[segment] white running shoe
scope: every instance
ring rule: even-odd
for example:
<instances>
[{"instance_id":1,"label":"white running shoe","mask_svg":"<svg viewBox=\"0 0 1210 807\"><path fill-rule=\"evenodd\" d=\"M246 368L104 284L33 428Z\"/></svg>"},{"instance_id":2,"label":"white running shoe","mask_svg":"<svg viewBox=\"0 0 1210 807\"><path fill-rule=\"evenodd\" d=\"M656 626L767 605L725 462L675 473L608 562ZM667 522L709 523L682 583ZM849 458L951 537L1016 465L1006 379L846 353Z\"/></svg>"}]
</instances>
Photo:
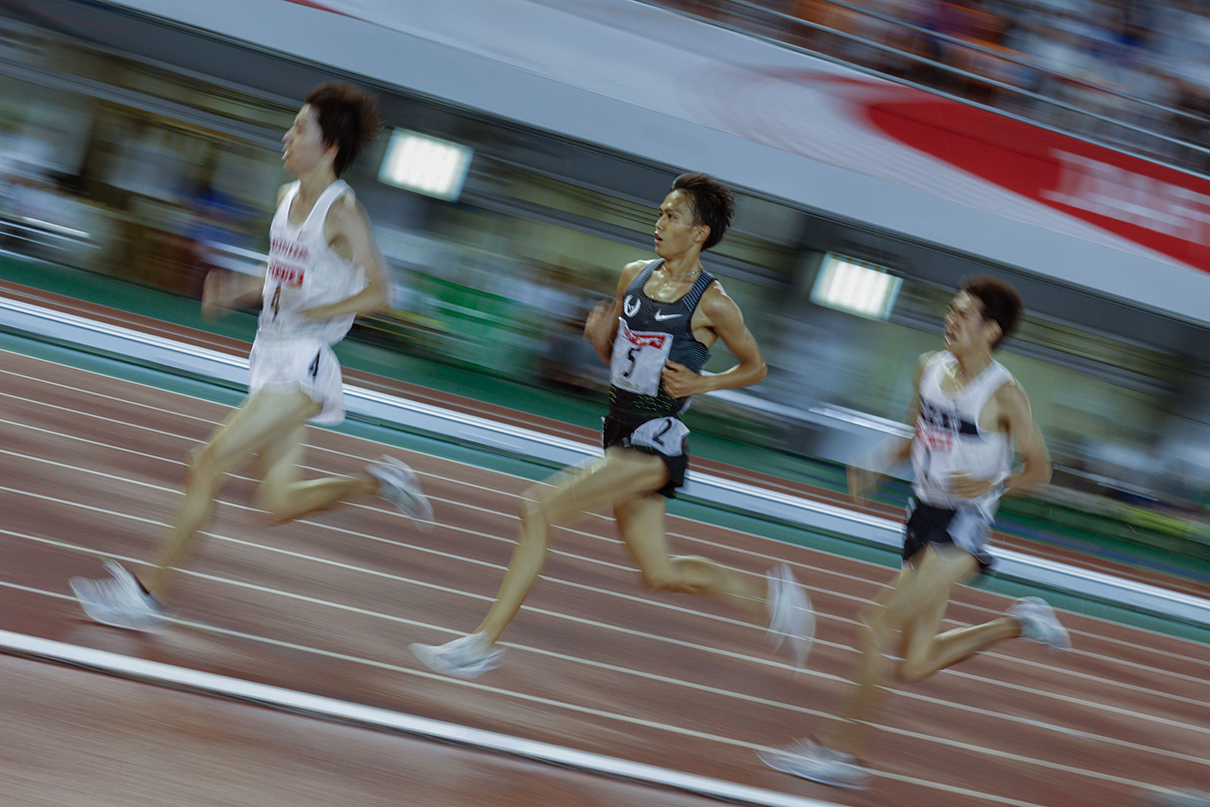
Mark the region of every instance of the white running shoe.
<instances>
[{"instance_id":1,"label":"white running shoe","mask_svg":"<svg viewBox=\"0 0 1210 807\"><path fill-rule=\"evenodd\" d=\"M70 584L86 614L93 620L102 624L138 631L147 631L163 626L165 619L161 606L141 585L135 577L114 561L110 560L103 564L113 579L96 580L78 577L71 579Z\"/></svg>"},{"instance_id":2,"label":"white running shoe","mask_svg":"<svg viewBox=\"0 0 1210 807\"><path fill-rule=\"evenodd\" d=\"M392 457L386 455L367 466L366 471L380 483L377 495L392 503L402 512L410 518L422 529L427 530L431 528L433 517L433 511L430 503L422 491L416 475L407 465Z\"/></svg>"},{"instance_id":3,"label":"white running shoe","mask_svg":"<svg viewBox=\"0 0 1210 807\"><path fill-rule=\"evenodd\" d=\"M482 634L470 634L440 645L430 645L414 643L409 646L411 651L429 668L440 673L466 679L472 679L487 671L497 668L505 649L490 645Z\"/></svg>"},{"instance_id":4,"label":"white running shoe","mask_svg":"<svg viewBox=\"0 0 1210 807\"><path fill-rule=\"evenodd\" d=\"M799 667L803 666L812 646L815 628L815 617L810 600L804 589L799 585L788 564L779 564L766 572L768 588L767 603L770 615L768 635L773 642L775 652L788 639L792 656Z\"/></svg>"},{"instance_id":5,"label":"white running shoe","mask_svg":"<svg viewBox=\"0 0 1210 807\"><path fill-rule=\"evenodd\" d=\"M862 791L868 787L871 777L868 771L851 755L821 746L809 740L804 740L788 747L758 752L759 758L771 768L819 783L835 787Z\"/></svg>"},{"instance_id":6,"label":"white running shoe","mask_svg":"<svg viewBox=\"0 0 1210 807\"><path fill-rule=\"evenodd\" d=\"M1047 646L1050 652L1067 651L1071 649L1070 635L1059 621L1052 607L1041 598L1027 597L1016 600L1007 610L1007 614L1021 623L1021 637L1035 641Z\"/></svg>"}]
</instances>

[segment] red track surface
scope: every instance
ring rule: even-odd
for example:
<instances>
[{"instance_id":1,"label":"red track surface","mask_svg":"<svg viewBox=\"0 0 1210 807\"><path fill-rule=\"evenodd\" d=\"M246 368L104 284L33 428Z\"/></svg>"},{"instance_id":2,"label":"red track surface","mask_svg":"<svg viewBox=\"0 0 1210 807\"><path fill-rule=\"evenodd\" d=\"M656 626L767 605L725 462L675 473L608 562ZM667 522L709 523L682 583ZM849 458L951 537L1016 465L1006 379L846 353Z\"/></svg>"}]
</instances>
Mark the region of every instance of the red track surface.
<instances>
[{"instance_id":1,"label":"red track surface","mask_svg":"<svg viewBox=\"0 0 1210 807\"><path fill-rule=\"evenodd\" d=\"M236 477L225 490L207 540L181 580L172 607L209 628L174 627L163 636L146 637L86 623L68 592L69 576L100 574L99 555L123 558L133 566L148 557L178 498L185 455L227 411L218 405L8 353L0 353L0 545L7 560L0 574L0 601L8 630L354 701L765 788L848 804L949 805L989 804L1124 805L1141 786L1202 787L1210 778L1210 650L1205 646L1068 613L1076 651L1052 657L1028 642L1008 642L918 686L895 686L870 763L877 776L871 792L852 796L766 770L753 753L822 727L849 662L855 615L889 576L883 568L705 524L670 517L675 552L706 554L753 575L785 559L809 588L820 616L818 639L806 671L797 674L764 646L763 629L691 598L645 594L605 517L563 532L543 578L507 636L504 667L470 683L431 675L408 654L407 642L444 640L477 624L497 586L511 549L520 479L434 457L394 451L416 468L434 501L438 526L427 535L376 502L352 505L292 525L266 529L248 507L251 481ZM544 804L698 804L701 800L539 766L17 659L2 659L5 766L20 804ZM309 474L351 473L384 448L346 435L314 430ZM1003 596L961 588L949 616L955 625L983 621L1007 606Z\"/></svg>"}]
</instances>

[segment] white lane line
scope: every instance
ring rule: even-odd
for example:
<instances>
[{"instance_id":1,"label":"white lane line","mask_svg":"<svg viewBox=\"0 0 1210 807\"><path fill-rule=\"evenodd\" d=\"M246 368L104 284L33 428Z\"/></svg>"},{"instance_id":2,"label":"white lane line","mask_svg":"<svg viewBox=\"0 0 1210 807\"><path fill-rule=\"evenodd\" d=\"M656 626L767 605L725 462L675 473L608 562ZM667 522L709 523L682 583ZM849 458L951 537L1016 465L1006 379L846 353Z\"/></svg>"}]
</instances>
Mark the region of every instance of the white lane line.
<instances>
[{"instance_id":1,"label":"white lane line","mask_svg":"<svg viewBox=\"0 0 1210 807\"><path fill-rule=\"evenodd\" d=\"M712 614L647 597L632 595L612 589L603 589L543 574L543 580L643 605L750 629L754 631L761 629L749 621ZM304 519L301 523L325 530L449 559L500 570L506 568L500 565L409 543ZM0 449L0 453L28 460L174 494L174 489L150 483L58 462L41 457ZM1113 679L1104 679L1061 666L1053 668L1075 677L1167 698L1177 699L1172 693L1127 684ZM555 554L595 564L629 571L630 567L581 556L559 550L551 550ZM1014 656L988 651L989 656L1039 668L1052 669L1051 666ZM992 680L957 669L950 669L946 674L983 682ZM446 529L455 530L498 541L506 540L498 537L447 525ZM221 502L226 506L244 511L255 512L255 508L232 502ZM831 643L821 639L821 645L836 647L847 652L852 652L848 646ZM31 496L46 498L44 494L8 489L12 492L21 492ZM164 522L149 520L145 522L161 528L168 527ZM50 497L53 501L71 506L81 504ZM105 514L121 518L126 514L102 509ZM1002 687L1017 688L1013 682L998 682ZM229 537L211 534L220 540L235 541ZM268 549L262 545L249 543L247 546ZM833 617L838 621L854 622L845 618ZM1200 679L1190 677L1191 682L1203 683Z\"/></svg>"},{"instance_id":2,"label":"white lane line","mask_svg":"<svg viewBox=\"0 0 1210 807\"><path fill-rule=\"evenodd\" d=\"M1157 648L1131 643L1121 639L1111 638L1098 634L1094 637L1099 641L1106 641L1136 651L1143 651L1190 663L1210 665L1210 660L1192 657L1169 651L1162 651ZM35 430L45 433L81 441L88 444L105 446L112 449L145 457L151 457L179 465L185 465L181 461L157 457L118 446L102 443L77 436L55 432L28 425L0 419L0 422ZM780 556L743 549L720 543L671 532L669 537L677 537L721 550L735 552L746 555L759 557L768 562L781 561ZM868 585L874 582L870 579L841 573L830 569L826 569L801 562L790 562L799 569L807 568L815 574L822 574L852 581L856 583ZM1114 657L1108 657L1112 663L1142 669L1154 669L1156 674L1186 679L1192 681L1201 682L1205 679L1172 672L1163 668L1155 668ZM516 521L516 514L497 511L487 508L470 505L455 500L435 499L448 505L494 515ZM464 482L460 479L422 472L422 475L449 483L461 485L483 491L487 490L509 498L520 498L515 494L509 494ZM584 556L554 548L551 553L572 558L577 558L592 563L630 570L631 566L620 564L611 564L610 562ZM866 598L839 591L831 590L807 584L807 588L812 591L826 593L837 597L854 601L865 602ZM567 528L560 528L569 533L613 544L622 544L619 540L590 532ZM354 459L363 459L358 455L354 455L332 449L317 448L316 450ZM991 655L1036 666L1036 662L1018 659L1013 656L1006 656L995 651L986 651ZM959 604L988 614L999 615L998 611L968 604ZM1104 659L1104 657L1078 648L1073 652L1077 655L1088 655L1098 659ZM835 617L829 614L819 614L819 618L834 619L843 623L853 621L840 617ZM352 502L348 505L356 508L379 509L359 502ZM1058 669L1068 674L1080 676L1086 675L1063 666ZM511 542L511 539L493 535L484 535L490 540ZM76 410L64 409L82 416L92 416L91 413ZM598 514L590 514L603 521L609 521L608 517ZM303 465L305 469L323 473L321 469ZM235 478L252 481L249 477L237 476ZM1079 631L1073 631L1074 636L1086 635ZM764 537L741 532L740 534L749 535L756 538ZM462 530L452 525L445 525L450 529ZM955 621L947 619L947 623L962 624ZM183 439L189 439L179 434L173 436ZM788 546L782 542L777 542L779 547ZM954 671L956 675L967 675L959 671ZM48 404L42 404L54 408L65 409ZM1109 620L1098 620L1103 623L1109 623ZM412 547L423 551L420 547ZM240 506L227 502L233 506ZM314 523L305 521L302 523Z\"/></svg>"},{"instance_id":3,"label":"white lane line","mask_svg":"<svg viewBox=\"0 0 1210 807\"><path fill-rule=\"evenodd\" d=\"M834 720L832 715L799 706L761 699L745 694L614 665L606 664L525 645L503 642L508 647L587 666L607 669L622 674L746 702L766 704L793 713ZM453 634L457 632L409 618L343 604L246 582L184 569L180 573L196 578L331 609L418 628ZM639 638L707 652L728 658L776 667L788 667L783 664L698 645L661 636L525 606L525 610L570 620L589 628L602 628ZM1053 726L1056 729L1088 741L1203 765L1210 765L1210 759L1128 742L1090 732ZM1037 727L1038 721L1019 716L956 703L905 691L904 696L938 707L952 709L979 716ZM80 549L63 541L0 529L0 533L75 551ZM928 734L906 732L913 739L952 744ZM407 578L380 572L372 572L377 576L407 583L417 583ZM421 587L462 594L456 590L434 584L418 583ZM815 677L840 683L841 678L807 670ZM119 560L138 565L147 565L136 558L115 556ZM970 747L970 752L983 753L983 747ZM1095 711L1100 708L1097 704L1082 703ZM893 733L901 733L899 729L879 725ZM1186 724L1172 723L1175 728L1188 728ZM298 553L278 550L287 555L298 556ZM480 595L468 595L483 600L491 599ZM1038 761L1042 766L1053 766L1050 762ZM357 568L342 564L333 564L345 568ZM1079 773L1083 770L1072 768L1070 772ZM1003 755L1007 753L998 751L993 755Z\"/></svg>"},{"instance_id":4,"label":"white lane line","mask_svg":"<svg viewBox=\"0 0 1210 807\"><path fill-rule=\"evenodd\" d=\"M328 658L462 686L493 694L586 714L661 731L755 751L767 746L686 728L500 688L478 682L453 679L422 670L266 637L188 620L173 619L184 626ZM915 739L934 742L963 751L1026 764L1036 765L1055 771L1138 788L1154 788L1148 783L1002 751L900 729L874 724L878 728ZM922 779L873 770L874 775L888 777L905 783L944 790L1004 804L1023 804L1027 803ZM195 576L252 590L272 592L305 602L322 604L351 612L373 614L363 609L331 603L208 575L201 574ZM824 717L828 715L801 707L793 707L764 699L744 698L752 703L769 703L801 713ZM1205 762L1197 757L1141 748L1188 762ZM663 682L684 685L681 681L646 673L646 678ZM700 684L692 688L714 694L728 694ZM390 617L394 621L407 624L420 624L404 618ZM631 672L611 665L594 664L594 666ZM510 648L534 650L523 646L505 643ZM71 596L52 594L60 599L71 600ZM12 585L0 580L0 587ZM543 655L559 655L537 651ZM13 586L28 591L32 589Z\"/></svg>"},{"instance_id":5,"label":"white lane line","mask_svg":"<svg viewBox=\"0 0 1210 807\"><path fill-rule=\"evenodd\" d=\"M0 644L8 653L56 661L151 683L185 689L406 734L443 741L587 772L670 788L744 804L766 807L836 807L833 803L788 795L720 780L464 726L233 678L12 633L0 630Z\"/></svg>"},{"instance_id":6,"label":"white lane line","mask_svg":"<svg viewBox=\"0 0 1210 807\"><path fill-rule=\"evenodd\" d=\"M563 465L600 452L590 443L541 434L518 426L498 424L480 416L462 414L401 397L352 386L346 390L356 404L349 409L373 418L391 421L403 419L439 433L460 435L474 442L485 435L506 436L513 451L525 456L539 454L547 458L560 457ZM1210 600L1199 597L1002 548L997 552L1002 562L1002 575L1061 588L1072 588L1093 597L1108 598L1144 610L1210 624ZM686 491L687 496L718 497L742 509L770 513L803 525L850 533L888 545L895 545L898 526L894 521L798 496L700 473ZM68 324L35 306L0 302L0 307L6 306L44 326L115 339L132 349L166 352L168 366L189 368L204 367L202 375L217 373L224 378L242 378L247 369L244 360L156 337L135 338L135 332L116 326L104 326L73 316Z\"/></svg>"},{"instance_id":7,"label":"white lane line","mask_svg":"<svg viewBox=\"0 0 1210 807\"><path fill-rule=\"evenodd\" d=\"M1191 657L1169 651L1163 651L1154 647L1135 644L1119 639L1097 634L1095 638L1099 641L1107 642L1121 646L1136 652L1140 651L1182 660L1186 662L1210 666L1210 659ZM729 551L737 552L749 555L756 555L770 561L781 560L777 556L760 553L750 550L745 550L736 548L687 535L683 535L675 532L670 532L670 537L675 537L691 541ZM795 564L811 569L816 572L832 575L837 575L860 581L864 583L869 583L870 581L864 578L855 578L835 572L831 570L823 569L804 564ZM442 477L436 474L428 474L431 478L438 479L456 484L466 485L474 489L487 490L481 486L475 485L471 485L455 478ZM568 531L580 535L586 535L595 539L613 543L620 543L620 541L604 536L584 532L577 530L570 530ZM39 401L32 401L33 403L51 407L64 411L68 411L82 416L93 417L92 413L84 412L56 406ZM322 451L340 456L361 459L361 457L336 450L317 447L313 447L318 451ZM178 412L151 407L146 407L162 413L189 418L193 416L183 415ZM212 403L199 398L181 393L167 393L171 395L176 395L191 400L202 401L206 403ZM1112 620L1103 619L1090 614L1081 614L1086 618L1096 620L1103 623L1113 624ZM863 600L863 598L856 597L842 592L831 592L836 596L856 600ZM1138 666L1136 662L1128 662L1111 657L1113 662L1126 666ZM766 541L775 541L766 537L740 531L736 531L749 536ZM363 438L350 438L376 446L379 445ZM600 514L590 514L594 517L601 520L609 520L608 517ZM446 503L456 506L470 507L454 500ZM65 388L83 392L88 392L90 391L63 385L58 385ZM515 498L518 494L510 494L497 491L493 491L501 495ZM147 387L137 382L123 382L133 386L140 387ZM445 462L449 462L459 465L465 465L467 464L452 460L441 460ZM516 519L515 514L501 513L504 517ZM978 610L988 613L999 613L988 609L978 608ZM191 439L178 434L174 435L169 435L184 440ZM1077 654L1085 654L1088 652L1077 648L1074 652ZM1186 639L1180 641L1194 646L1196 643ZM366 507L368 506L358 503L350 503L356 507ZM484 508L477 508L471 508L484 512L493 512ZM117 398L112 396L107 396L112 400L122 401L126 399ZM1163 674L1168 674L1166 670L1160 669L1156 673ZM1073 635L1078 636L1083 635L1078 631L1074 631ZM22 376L36 381L41 379L26 376ZM823 613L822 617L826 619L831 616ZM126 401L137 406L139 404L134 401ZM785 542L775 542L782 546L786 546ZM140 428L137 424L131 424L127 423L126 425L130 425ZM690 519L683 519L695 523L703 523L694 521ZM205 421L212 424L215 421ZM821 591L827 591L824 589L817 589ZM114 447L124 451L119 447ZM71 435L64 435L71 437Z\"/></svg>"},{"instance_id":8,"label":"white lane line","mask_svg":"<svg viewBox=\"0 0 1210 807\"><path fill-rule=\"evenodd\" d=\"M755 630L760 628L750 622L712 614L644 597L626 594L612 589L602 589L568 580L544 576L544 580L639 604ZM502 565L467 558L433 549L321 523L302 521L315 527L410 550L417 551L500 570L505 569ZM1106 679L1062 667L1053 667L1013 656L1006 656L991 652L991 656L1039 668L1056 670L1097 683L1106 684L1160 697L1180 700L1170 693L1140 687L1111 679ZM0 453L74 470L167 492L171 490L162 486L60 463L43 458L0 449ZM945 674L1016 690L1037 693L1032 688L1022 687L1012 682L990 679L952 668ZM213 533L205 533L219 540L238 543L264 551L279 552L319 562L328 562L311 556L286 551ZM10 488L0 488L6 491L51 501L57 504L93 509L79 503ZM168 527L164 522L135 517L99 507L98 512L119 518L130 518L162 528ZM853 652L850 647L820 640L821 645L836 647L846 652ZM235 503L225 503L231 507L251 512L255 509ZM396 578L414 585L428 585L418 581ZM361 569L365 574L379 574L374 570ZM590 562L606 563L584 558ZM1190 679L1201 684L1200 679Z\"/></svg>"},{"instance_id":9,"label":"white lane line","mask_svg":"<svg viewBox=\"0 0 1210 807\"><path fill-rule=\"evenodd\" d=\"M183 419L201 422L216 427L221 421L190 414L176 410L168 410L130 398L101 393L90 389L52 381L43 377L31 376L0 368L0 374L27 381L35 382L69 392L101 399L158 413L170 414ZM178 392L140 385L145 389L156 389L166 395L184 397L197 401L203 401L215 407L224 407L224 405Z\"/></svg>"}]
</instances>

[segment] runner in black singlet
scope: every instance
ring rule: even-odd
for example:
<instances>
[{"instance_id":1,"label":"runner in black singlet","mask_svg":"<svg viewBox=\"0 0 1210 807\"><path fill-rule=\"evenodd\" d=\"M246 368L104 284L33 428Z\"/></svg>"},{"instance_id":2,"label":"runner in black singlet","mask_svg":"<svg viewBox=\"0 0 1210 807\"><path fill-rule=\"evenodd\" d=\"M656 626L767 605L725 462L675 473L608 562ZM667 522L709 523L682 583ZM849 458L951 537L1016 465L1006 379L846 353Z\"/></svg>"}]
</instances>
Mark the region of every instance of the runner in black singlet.
<instances>
[{"instance_id":1,"label":"runner in black singlet","mask_svg":"<svg viewBox=\"0 0 1210 807\"><path fill-rule=\"evenodd\" d=\"M654 235L657 259L632 262L622 272L615 299L592 310L584 333L611 368L611 404L603 429L604 456L586 466L570 469L546 485L534 487L524 495L518 543L498 595L486 618L474 632L442 645L412 645L413 652L432 669L469 679L495 667L503 650L495 644L520 607L543 567L554 525L566 525L581 514L611 507L623 538L647 587L719 599L770 623L770 634L778 644L786 637L799 664L806 656L814 624L809 601L784 564L768 571L764 583L752 581L703 557L671 556L664 528L665 499L683 484L687 462L688 430L679 418L693 394L756 384L767 372L759 347L745 326L740 309L700 264L700 253L718 243L731 221L733 200L730 190L704 173L680 175L661 205ZM723 373L702 375L710 346L720 338L740 362Z\"/></svg>"}]
</instances>

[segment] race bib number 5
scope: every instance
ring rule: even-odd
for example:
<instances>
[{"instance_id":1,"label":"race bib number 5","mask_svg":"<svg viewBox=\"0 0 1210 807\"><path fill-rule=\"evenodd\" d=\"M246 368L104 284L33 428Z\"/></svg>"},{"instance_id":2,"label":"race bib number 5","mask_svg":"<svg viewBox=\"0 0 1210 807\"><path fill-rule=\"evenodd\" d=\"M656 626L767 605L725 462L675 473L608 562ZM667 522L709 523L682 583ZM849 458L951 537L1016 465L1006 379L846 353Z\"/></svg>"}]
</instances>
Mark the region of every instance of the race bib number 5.
<instances>
[{"instance_id":1,"label":"race bib number 5","mask_svg":"<svg viewBox=\"0 0 1210 807\"><path fill-rule=\"evenodd\" d=\"M619 326L611 357L611 382L615 387L634 393L653 397L658 395L662 372L671 349L673 339L671 334L655 332L635 332L630 330L624 319L619 318Z\"/></svg>"}]
</instances>

